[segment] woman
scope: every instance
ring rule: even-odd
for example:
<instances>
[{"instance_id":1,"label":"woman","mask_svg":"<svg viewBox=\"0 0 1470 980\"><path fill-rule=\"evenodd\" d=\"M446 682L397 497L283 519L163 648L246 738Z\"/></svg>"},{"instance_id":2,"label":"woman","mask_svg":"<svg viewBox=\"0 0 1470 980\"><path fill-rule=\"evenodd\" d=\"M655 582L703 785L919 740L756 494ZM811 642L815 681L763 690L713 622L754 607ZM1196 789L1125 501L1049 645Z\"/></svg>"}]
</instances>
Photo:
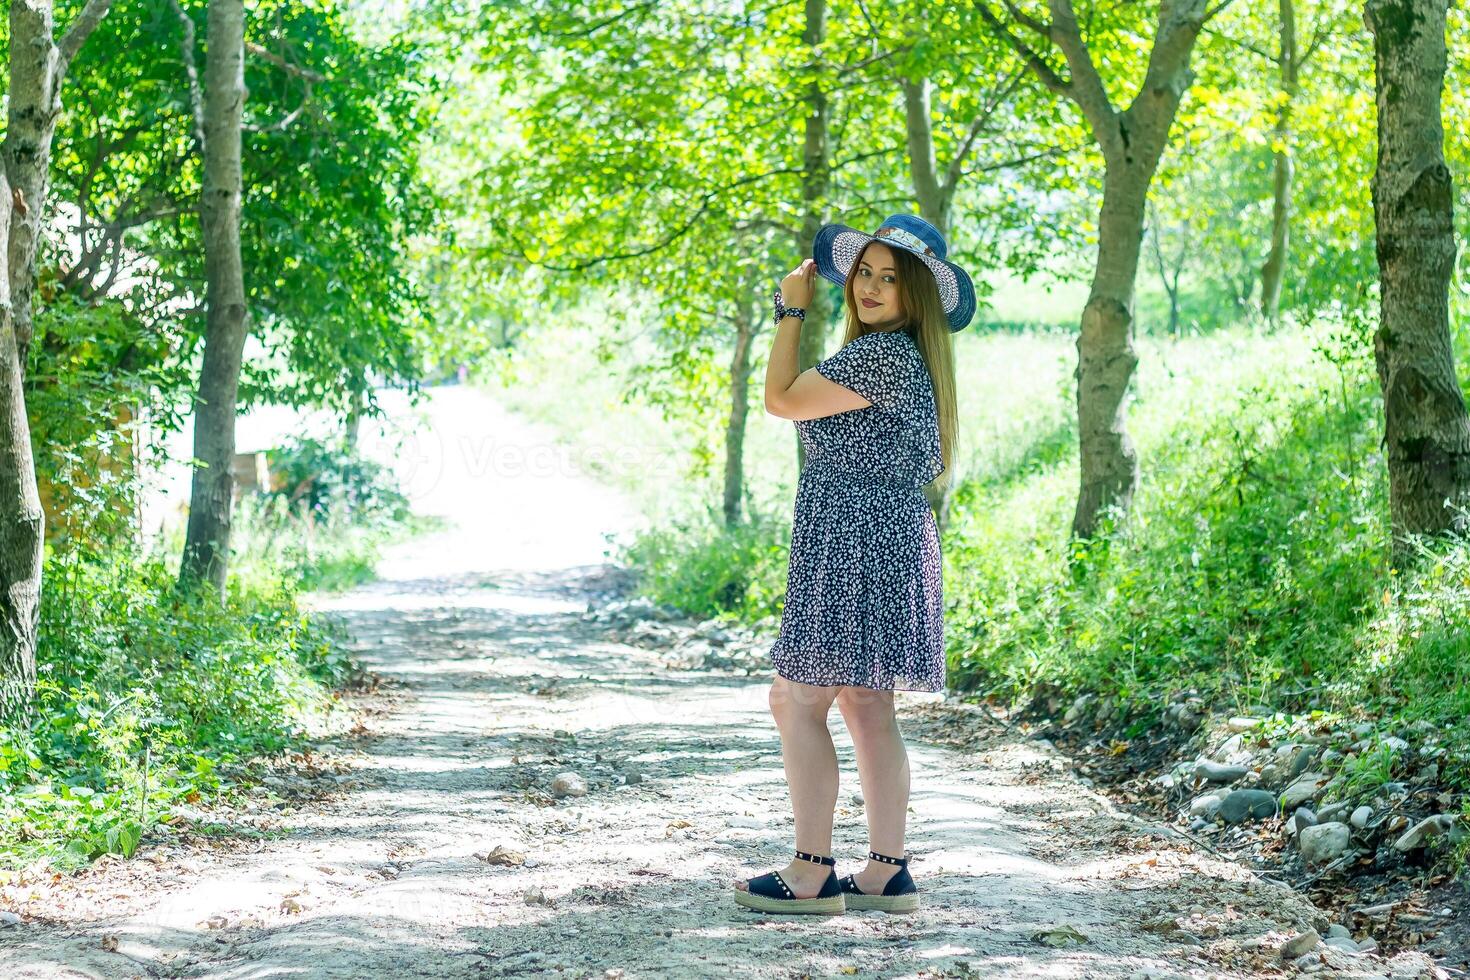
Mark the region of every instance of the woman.
<instances>
[{"instance_id":1,"label":"woman","mask_svg":"<svg viewBox=\"0 0 1470 980\"><path fill-rule=\"evenodd\" d=\"M776 297L776 333L766 379L766 410L794 421L807 456L796 494L787 592L779 636L770 654L777 674L768 699L781 736L784 767L795 815L796 857L786 868L736 883L736 903L763 911L833 914L850 908L912 911L919 897L902 849L909 790L909 764L894 714L894 690L942 691L945 680L941 562L936 522L922 487L950 469L956 417L952 334L967 325L974 312L974 286L965 271L945 260L947 246L937 229L916 215L894 215L871 236L839 224L825 225L815 237L814 256L785 278ZM871 839L868 865L838 881L830 854L839 769L826 718L834 699L853 737ZM798 377L798 336L816 273L844 287L846 329L842 348Z\"/></svg>"}]
</instances>

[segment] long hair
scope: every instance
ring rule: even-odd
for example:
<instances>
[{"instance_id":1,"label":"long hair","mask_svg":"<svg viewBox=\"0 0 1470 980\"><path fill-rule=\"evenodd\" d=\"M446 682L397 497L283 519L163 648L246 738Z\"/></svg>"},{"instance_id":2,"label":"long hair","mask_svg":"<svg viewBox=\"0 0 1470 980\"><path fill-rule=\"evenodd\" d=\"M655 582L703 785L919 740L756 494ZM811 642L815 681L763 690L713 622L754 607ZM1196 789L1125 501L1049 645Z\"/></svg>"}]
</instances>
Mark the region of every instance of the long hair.
<instances>
[{"instance_id":1,"label":"long hair","mask_svg":"<svg viewBox=\"0 0 1470 980\"><path fill-rule=\"evenodd\" d=\"M954 367L953 337L933 273L924 262L904 248L890 246L888 250L894 255L899 301L903 311L903 323L898 328L914 339L921 353L931 379L939 428L941 452L945 470L935 481L937 485L949 484L954 476L952 462L957 431L957 403ZM854 260L844 286L845 325L843 345L873 330L861 321L853 287L857 270L867 246Z\"/></svg>"}]
</instances>

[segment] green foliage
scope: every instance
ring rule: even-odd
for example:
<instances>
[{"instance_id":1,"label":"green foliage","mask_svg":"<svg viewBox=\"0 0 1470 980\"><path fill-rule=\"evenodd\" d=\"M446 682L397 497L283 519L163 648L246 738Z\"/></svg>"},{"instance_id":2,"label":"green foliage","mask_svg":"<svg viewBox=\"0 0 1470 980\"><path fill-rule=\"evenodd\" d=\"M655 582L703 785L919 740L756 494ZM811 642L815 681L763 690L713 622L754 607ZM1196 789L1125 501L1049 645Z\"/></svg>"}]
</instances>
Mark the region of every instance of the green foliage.
<instances>
[{"instance_id":1,"label":"green foliage","mask_svg":"<svg viewBox=\"0 0 1470 980\"><path fill-rule=\"evenodd\" d=\"M695 520L674 522L647 531L618 551L614 559L639 571L639 591L657 602L710 617L727 616L742 621L770 614L781 598L789 555L789 523L760 518L726 529L713 508Z\"/></svg>"},{"instance_id":2,"label":"green foliage","mask_svg":"<svg viewBox=\"0 0 1470 980\"><path fill-rule=\"evenodd\" d=\"M246 495L237 503L235 521L238 544L234 547L233 574L250 582L291 590L340 591L373 579L375 563L384 545L403 536L428 529L434 522L411 514L407 500L392 471L341 443L301 436L268 453L273 487L263 493Z\"/></svg>"},{"instance_id":3,"label":"green foliage","mask_svg":"<svg viewBox=\"0 0 1470 980\"><path fill-rule=\"evenodd\" d=\"M230 789L216 771L224 763L301 746L308 724L332 713L331 688L344 682L356 671L333 625L309 618L286 591L233 587L223 603L209 594L181 595L162 559L116 557L104 564L74 562L68 567L69 590L50 590L43 597L37 709L32 728L0 728L0 864L16 865L47 856L69 866L108 851L130 855L149 825L170 814L175 806Z\"/></svg>"},{"instance_id":4,"label":"green foliage","mask_svg":"<svg viewBox=\"0 0 1470 980\"><path fill-rule=\"evenodd\" d=\"M246 496L237 504L233 523L238 542L232 549L232 574L249 582L281 589L331 592L344 590L374 579L376 562L386 544L435 526L434 521L409 514L389 519L381 514L358 517L351 509L341 506L329 507L324 514L298 508L282 493Z\"/></svg>"},{"instance_id":5,"label":"green foliage","mask_svg":"<svg viewBox=\"0 0 1470 980\"><path fill-rule=\"evenodd\" d=\"M408 501L386 467L357 453L344 443L302 437L269 452L268 459L273 484L269 494L287 499L297 513L320 519L344 513L358 523L372 526L402 523L409 514Z\"/></svg>"},{"instance_id":6,"label":"green foliage","mask_svg":"<svg viewBox=\"0 0 1470 980\"><path fill-rule=\"evenodd\" d=\"M368 45L351 28L345 4L265 0L250 5L246 42L241 248L253 336L268 353L246 359L241 378L241 403L278 402L348 409L370 399L373 377L411 382L420 375L427 328L421 295L406 262L413 237L438 231L439 203L420 173L420 142L428 126L436 80L419 45L401 38ZM143 320L182 331L162 350L147 351L157 364L191 364L203 326L204 256L198 212L202 176L179 19L170 0L115 4L71 66L54 150L54 196L84 209L88 261L65 264L63 288L88 296L117 289L108 278L121 260L142 269L144 285L134 296ZM194 67L202 74L206 3L188 0L180 5L195 25Z\"/></svg>"},{"instance_id":7,"label":"green foliage","mask_svg":"<svg viewBox=\"0 0 1470 980\"><path fill-rule=\"evenodd\" d=\"M145 417L158 433L177 427L179 406L172 398L188 380L187 372L165 360L170 337L165 327L149 325L119 303L88 303L69 292L55 292L38 313L25 388L37 475L45 495L48 535L55 549L92 558L128 535L137 506L138 477L158 461L139 428Z\"/></svg>"},{"instance_id":8,"label":"green foliage","mask_svg":"<svg viewBox=\"0 0 1470 980\"><path fill-rule=\"evenodd\" d=\"M957 496L959 520L946 543L947 581L965 583L950 594L951 684L962 690L1021 700L1039 687L1120 695L1144 714L1172 691L1202 691L1224 711L1258 703L1297 713L1324 708L1463 726L1470 697L1464 682L1470 621L1470 550L1464 543L1430 543L1413 569L1390 568L1388 510L1380 455L1380 407L1368 344L1369 318L1340 311L1299 334L1241 337L1234 350L1203 341L1174 348L1164 383L1145 357L1132 424L1148 474L1127 529L1074 543L1064 536L1075 464L1070 458L1002 483L964 485Z\"/></svg>"},{"instance_id":9,"label":"green foliage","mask_svg":"<svg viewBox=\"0 0 1470 980\"><path fill-rule=\"evenodd\" d=\"M1337 774L1340 783L1339 798L1352 799L1371 793L1391 781L1399 761L1399 752L1393 745L1376 739L1373 744L1361 752L1345 754Z\"/></svg>"}]
</instances>

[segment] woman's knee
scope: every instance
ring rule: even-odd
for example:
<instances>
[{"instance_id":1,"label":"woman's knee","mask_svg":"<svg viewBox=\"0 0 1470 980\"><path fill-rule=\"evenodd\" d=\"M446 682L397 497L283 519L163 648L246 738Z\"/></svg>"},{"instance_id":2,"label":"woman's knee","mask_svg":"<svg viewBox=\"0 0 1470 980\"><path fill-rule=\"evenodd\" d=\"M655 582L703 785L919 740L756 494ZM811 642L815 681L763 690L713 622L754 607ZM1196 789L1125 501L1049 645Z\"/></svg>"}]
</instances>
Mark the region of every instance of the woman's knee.
<instances>
[{"instance_id":1,"label":"woman's knee","mask_svg":"<svg viewBox=\"0 0 1470 980\"><path fill-rule=\"evenodd\" d=\"M833 689L790 681L777 675L768 693L768 702L771 712L779 724L789 720L810 719L824 721L828 715L833 698Z\"/></svg>"},{"instance_id":2,"label":"woman's knee","mask_svg":"<svg viewBox=\"0 0 1470 980\"><path fill-rule=\"evenodd\" d=\"M883 733L896 727L896 722L893 692L859 687L845 686L837 692L836 701L850 731L858 734Z\"/></svg>"}]
</instances>

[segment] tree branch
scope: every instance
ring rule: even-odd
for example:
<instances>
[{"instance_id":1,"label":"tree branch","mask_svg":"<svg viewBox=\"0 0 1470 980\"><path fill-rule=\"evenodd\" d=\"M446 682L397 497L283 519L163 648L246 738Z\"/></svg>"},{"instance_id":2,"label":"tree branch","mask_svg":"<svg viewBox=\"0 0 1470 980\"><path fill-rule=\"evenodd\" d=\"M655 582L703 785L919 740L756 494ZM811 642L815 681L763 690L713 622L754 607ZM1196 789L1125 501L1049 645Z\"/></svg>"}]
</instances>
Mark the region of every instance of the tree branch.
<instances>
[{"instance_id":1,"label":"tree branch","mask_svg":"<svg viewBox=\"0 0 1470 980\"><path fill-rule=\"evenodd\" d=\"M203 102L195 59L195 26L192 20L179 4L179 0L169 0L182 28L181 52L187 79L193 123L193 135L200 152L203 153L205 143Z\"/></svg>"},{"instance_id":2,"label":"tree branch","mask_svg":"<svg viewBox=\"0 0 1470 980\"><path fill-rule=\"evenodd\" d=\"M1317 49L1332 33L1329 27L1321 23L1314 29L1312 38L1297 61L1294 67L1297 71L1306 66Z\"/></svg>"},{"instance_id":3,"label":"tree branch","mask_svg":"<svg viewBox=\"0 0 1470 980\"><path fill-rule=\"evenodd\" d=\"M983 131L1002 103L1018 86L1026 71L1023 67L997 89L989 104L972 120L969 131L952 158L946 170L944 185L946 191L951 192L957 185L964 163L976 138Z\"/></svg>"},{"instance_id":4,"label":"tree branch","mask_svg":"<svg viewBox=\"0 0 1470 980\"><path fill-rule=\"evenodd\" d=\"M972 174L992 172L1019 166L1039 160L1062 155L1083 149L1088 144L1085 142L1071 146L1049 146L1037 152L1006 160L993 162L978 166L967 172L966 177Z\"/></svg>"},{"instance_id":5,"label":"tree branch","mask_svg":"<svg viewBox=\"0 0 1470 980\"><path fill-rule=\"evenodd\" d=\"M242 124L242 131L260 134L266 134L284 131L302 115L309 101L310 89L303 97L303 101L292 111L272 124L266 125Z\"/></svg>"},{"instance_id":6,"label":"tree branch","mask_svg":"<svg viewBox=\"0 0 1470 980\"><path fill-rule=\"evenodd\" d=\"M1014 0L1001 0L1013 19L1048 41L1054 40L1051 25L1026 13L1017 6Z\"/></svg>"},{"instance_id":7,"label":"tree branch","mask_svg":"<svg viewBox=\"0 0 1470 980\"><path fill-rule=\"evenodd\" d=\"M590 24L582 30L555 32L550 35L559 38L569 38L586 36L595 33L605 27L633 14L642 12L658 6L657 0L645 0L630 7Z\"/></svg>"},{"instance_id":8,"label":"tree branch","mask_svg":"<svg viewBox=\"0 0 1470 980\"><path fill-rule=\"evenodd\" d=\"M1113 105L1084 40L1070 0L1049 0L1052 35L1067 61L1072 82L1072 97L1092 125L1094 135L1105 151L1120 150L1122 141L1117 129L1117 110Z\"/></svg>"},{"instance_id":9,"label":"tree branch","mask_svg":"<svg viewBox=\"0 0 1470 980\"><path fill-rule=\"evenodd\" d=\"M1044 86L1057 94L1072 99L1071 83L1058 75L1032 48L1016 37L1002 21L990 10L987 0L975 0L975 7L994 35L1009 44Z\"/></svg>"},{"instance_id":10,"label":"tree branch","mask_svg":"<svg viewBox=\"0 0 1470 980\"><path fill-rule=\"evenodd\" d=\"M1239 39L1203 26L1201 32L1211 35L1250 52L1270 63L1278 63L1280 58L1249 41Z\"/></svg>"},{"instance_id":11,"label":"tree branch","mask_svg":"<svg viewBox=\"0 0 1470 980\"><path fill-rule=\"evenodd\" d=\"M71 62L104 17L110 8L112 0L89 0L58 44L58 64L56 69L57 87L68 71Z\"/></svg>"},{"instance_id":12,"label":"tree branch","mask_svg":"<svg viewBox=\"0 0 1470 980\"><path fill-rule=\"evenodd\" d=\"M245 46L247 52L279 68L283 71L301 78L308 82L323 83L327 81L326 76L288 61L282 56L274 53L255 43L247 42Z\"/></svg>"}]
</instances>

